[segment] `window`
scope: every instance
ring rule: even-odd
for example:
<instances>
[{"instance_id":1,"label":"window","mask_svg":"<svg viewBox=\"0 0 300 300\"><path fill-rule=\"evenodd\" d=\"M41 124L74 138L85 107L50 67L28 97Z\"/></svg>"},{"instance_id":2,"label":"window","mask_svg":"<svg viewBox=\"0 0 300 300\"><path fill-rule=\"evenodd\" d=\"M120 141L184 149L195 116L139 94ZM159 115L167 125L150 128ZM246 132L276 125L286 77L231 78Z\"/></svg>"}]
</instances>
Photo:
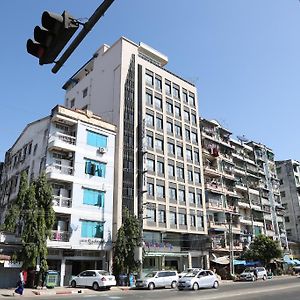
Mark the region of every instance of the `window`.
<instances>
[{"instance_id":1,"label":"window","mask_svg":"<svg viewBox=\"0 0 300 300\"><path fill-rule=\"evenodd\" d=\"M197 134L193 132L191 134L191 140L193 143L197 143L198 139L197 138Z\"/></svg>"},{"instance_id":2,"label":"window","mask_svg":"<svg viewBox=\"0 0 300 300\"><path fill-rule=\"evenodd\" d=\"M163 198L165 197L165 193L164 186L158 185L156 187L156 196L159 198Z\"/></svg>"},{"instance_id":3,"label":"window","mask_svg":"<svg viewBox=\"0 0 300 300\"><path fill-rule=\"evenodd\" d=\"M170 221L170 225L176 225L177 223L176 216L176 212L171 212L169 213Z\"/></svg>"},{"instance_id":4,"label":"window","mask_svg":"<svg viewBox=\"0 0 300 300\"><path fill-rule=\"evenodd\" d=\"M157 172L160 174L164 174L164 163L159 161L157 163Z\"/></svg>"},{"instance_id":5,"label":"window","mask_svg":"<svg viewBox=\"0 0 300 300\"><path fill-rule=\"evenodd\" d=\"M165 84L165 92L167 95L171 95L171 83L168 81L166 81Z\"/></svg>"},{"instance_id":6,"label":"window","mask_svg":"<svg viewBox=\"0 0 300 300\"><path fill-rule=\"evenodd\" d=\"M99 191L85 188L83 190L83 204L91 205L100 207L104 207L104 200L105 194L103 191Z\"/></svg>"},{"instance_id":7,"label":"window","mask_svg":"<svg viewBox=\"0 0 300 300\"><path fill-rule=\"evenodd\" d=\"M149 157L146 162L147 167L148 171L150 171L154 172L155 170L155 163L153 159L149 159Z\"/></svg>"},{"instance_id":8,"label":"window","mask_svg":"<svg viewBox=\"0 0 300 300\"><path fill-rule=\"evenodd\" d=\"M197 205L198 207L202 207L202 194L197 193L196 197Z\"/></svg>"},{"instance_id":9,"label":"window","mask_svg":"<svg viewBox=\"0 0 300 300\"><path fill-rule=\"evenodd\" d=\"M175 133L177 136L181 136L182 134L181 127L179 125L175 125Z\"/></svg>"},{"instance_id":10,"label":"window","mask_svg":"<svg viewBox=\"0 0 300 300\"><path fill-rule=\"evenodd\" d=\"M183 157L183 147L178 145L177 144L176 149L177 157Z\"/></svg>"},{"instance_id":11,"label":"window","mask_svg":"<svg viewBox=\"0 0 300 300\"><path fill-rule=\"evenodd\" d=\"M194 192L189 192L189 201L191 204L195 204L196 203L196 199L195 194Z\"/></svg>"},{"instance_id":12,"label":"window","mask_svg":"<svg viewBox=\"0 0 300 300\"><path fill-rule=\"evenodd\" d=\"M175 145L174 144L169 142L168 145L168 154L176 155L175 154Z\"/></svg>"},{"instance_id":13,"label":"window","mask_svg":"<svg viewBox=\"0 0 300 300\"><path fill-rule=\"evenodd\" d=\"M171 103L167 102L166 103L166 109L167 113L173 114L173 105Z\"/></svg>"},{"instance_id":14,"label":"window","mask_svg":"<svg viewBox=\"0 0 300 300\"><path fill-rule=\"evenodd\" d=\"M161 78L156 77L155 80L155 86L157 90L161 91L162 89L162 82Z\"/></svg>"},{"instance_id":15,"label":"window","mask_svg":"<svg viewBox=\"0 0 300 300\"><path fill-rule=\"evenodd\" d=\"M150 196L154 196L154 184L152 183L147 183L147 194Z\"/></svg>"},{"instance_id":16,"label":"window","mask_svg":"<svg viewBox=\"0 0 300 300\"><path fill-rule=\"evenodd\" d=\"M192 161L192 150L188 149L186 149L186 156L187 160L188 160Z\"/></svg>"},{"instance_id":17,"label":"window","mask_svg":"<svg viewBox=\"0 0 300 300\"><path fill-rule=\"evenodd\" d=\"M159 97L154 97L155 107L158 109L162 109L162 99L158 98Z\"/></svg>"},{"instance_id":18,"label":"window","mask_svg":"<svg viewBox=\"0 0 300 300\"><path fill-rule=\"evenodd\" d=\"M193 182L193 171L192 170L188 170L188 181Z\"/></svg>"},{"instance_id":19,"label":"window","mask_svg":"<svg viewBox=\"0 0 300 300\"><path fill-rule=\"evenodd\" d=\"M188 102L188 98L187 91L184 90L182 94L183 96L183 101L187 103Z\"/></svg>"},{"instance_id":20,"label":"window","mask_svg":"<svg viewBox=\"0 0 300 300\"><path fill-rule=\"evenodd\" d=\"M204 227L203 216L197 216L197 222L198 228L203 228Z\"/></svg>"},{"instance_id":21,"label":"window","mask_svg":"<svg viewBox=\"0 0 300 300\"><path fill-rule=\"evenodd\" d=\"M184 111L184 117L185 121L190 121L190 113L188 111Z\"/></svg>"},{"instance_id":22,"label":"window","mask_svg":"<svg viewBox=\"0 0 300 300\"><path fill-rule=\"evenodd\" d=\"M172 123L167 121L167 132L169 133L173 133L173 124Z\"/></svg>"},{"instance_id":23,"label":"window","mask_svg":"<svg viewBox=\"0 0 300 300\"><path fill-rule=\"evenodd\" d=\"M175 177L175 169L174 165L168 165L168 175L172 177Z\"/></svg>"},{"instance_id":24,"label":"window","mask_svg":"<svg viewBox=\"0 0 300 300\"><path fill-rule=\"evenodd\" d=\"M96 161L87 159L85 159L85 174L89 174L89 175L101 177L105 177L106 169L106 165L107 164Z\"/></svg>"},{"instance_id":25,"label":"window","mask_svg":"<svg viewBox=\"0 0 300 300\"><path fill-rule=\"evenodd\" d=\"M173 85L173 97L177 98L178 100L180 97L180 95L179 86L175 85Z\"/></svg>"},{"instance_id":26,"label":"window","mask_svg":"<svg viewBox=\"0 0 300 300\"><path fill-rule=\"evenodd\" d=\"M178 200L181 202L185 202L185 191L180 189L178 191Z\"/></svg>"},{"instance_id":27,"label":"window","mask_svg":"<svg viewBox=\"0 0 300 300\"><path fill-rule=\"evenodd\" d=\"M148 93L146 93L146 104L148 105L152 105L153 103L153 99L152 94Z\"/></svg>"},{"instance_id":28,"label":"window","mask_svg":"<svg viewBox=\"0 0 300 300\"><path fill-rule=\"evenodd\" d=\"M98 147L102 147L107 148L107 136L91 131L87 130L87 144L91 146Z\"/></svg>"},{"instance_id":29,"label":"window","mask_svg":"<svg viewBox=\"0 0 300 300\"><path fill-rule=\"evenodd\" d=\"M163 140L159 139L155 139L155 146L157 151L163 151Z\"/></svg>"},{"instance_id":30,"label":"window","mask_svg":"<svg viewBox=\"0 0 300 300\"><path fill-rule=\"evenodd\" d=\"M71 101L70 99L70 108L74 107L75 105L75 99L74 97Z\"/></svg>"},{"instance_id":31,"label":"window","mask_svg":"<svg viewBox=\"0 0 300 300\"><path fill-rule=\"evenodd\" d=\"M197 119L195 114L192 113L191 116L191 120L193 124L196 124L197 123Z\"/></svg>"},{"instance_id":32,"label":"window","mask_svg":"<svg viewBox=\"0 0 300 300\"><path fill-rule=\"evenodd\" d=\"M196 183L201 183L201 177L199 172L195 172L194 175L195 184Z\"/></svg>"},{"instance_id":33,"label":"window","mask_svg":"<svg viewBox=\"0 0 300 300\"><path fill-rule=\"evenodd\" d=\"M195 96L191 94L189 96L189 104L195 106Z\"/></svg>"},{"instance_id":34,"label":"window","mask_svg":"<svg viewBox=\"0 0 300 300\"><path fill-rule=\"evenodd\" d=\"M158 130L162 130L163 128L163 119L159 117L156 117L156 129Z\"/></svg>"},{"instance_id":35,"label":"window","mask_svg":"<svg viewBox=\"0 0 300 300\"><path fill-rule=\"evenodd\" d=\"M153 127L154 125L154 116L149 114L146 114L146 125L151 126Z\"/></svg>"},{"instance_id":36,"label":"window","mask_svg":"<svg viewBox=\"0 0 300 300\"><path fill-rule=\"evenodd\" d=\"M176 167L177 177L177 178L184 179L184 171L183 167Z\"/></svg>"},{"instance_id":37,"label":"window","mask_svg":"<svg viewBox=\"0 0 300 300\"><path fill-rule=\"evenodd\" d=\"M287 216L285 216L285 222L288 222L286 223L290 222L290 218Z\"/></svg>"},{"instance_id":38,"label":"window","mask_svg":"<svg viewBox=\"0 0 300 300\"><path fill-rule=\"evenodd\" d=\"M196 225L196 219L195 215L190 215L190 226L195 227Z\"/></svg>"},{"instance_id":39,"label":"window","mask_svg":"<svg viewBox=\"0 0 300 300\"><path fill-rule=\"evenodd\" d=\"M198 151L194 151L194 161L198 163L199 163L199 152Z\"/></svg>"},{"instance_id":40,"label":"window","mask_svg":"<svg viewBox=\"0 0 300 300\"><path fill-rule=\"evenodd\" d=\"M83 98L87 96L88 88L85 88L82 93L83 97Z\"/></svg>"},{"instance_id":41,"label":"window","mask_svg":"<svg viewBox=\"0 0 300 300\"><path fill-rule=\"evenodd\" d=\"M147 211L147 220L149 221L156 222L156 213L155 209L152 209L148 208Z\"/></svg>"},{"instance_id":42,"label":"window","mask_svg":"<svg viewBox=\"0 0 300 300\"><path fill-rule=\"evenodd\" d=\"M286 195L285 191L281 191L280 193L281 197L285 197Z\"/></svg>"},{"instance_id":43,"label":"window","mask_svg":"<svg viewBox=\"0 0 300 300\"><path fill-rule=\"evenodd\" d=\"M190 140L190 136L191 138L190 134L190 130L189 129L185 129L185 136L186 140Z\"/></svg>"},{"instance_id":44,"label":"window","mask_svg":"<svg viewBox=\"0 0 300 300\"><path fill-rule=\"evenodd\" d=\"M176 198L176 188L170 187L169 190L169 199L172 200L176 200L177 196Z\"/></svg>"},{"instance_id":45,"label":"window","mask_svg":"<svg viewBox=\"0 0 300 300\"><path fill-rule=\"evenodd\" d=\"M176 117L180 117L181 115L181 111L180 107L176 106L175 107L175 115Z\"/></svg>"},{"instance_id":46,"label":"window","mask_svg":"<svg viewBox=\"0 0 300 300\"><path fill-rule=\"evenodd\" d=\"M153 148L153 136L148 135L146 136L147 146L149 148Z\"/></svg>"},{"instance_id":47,"label":"window","mask_svg":"<svg viewBox=\"0 0 300 300\"><path fill-rule=\"evenodd\" d=\"M153 74L152 74L149 72L147 72L145 76L147 86L148 85L153 86Z\"/></svg>"},{"instance_id":48,"label":"window","mask_svg":"<svg viewBox=\"0 0 300 300\"><path fill-rule=\"evenodd\" d=\"M165 210L159 210L158 213L158 219L159 223L165 223L166 221L166 214Z\"/></svg>"},{"instance_id":49,"label":"window","mask_svg":"<svg viewBox=\"0 0 300 300\"><path fill-rule=\"evenodd\" d=\"M103 222L89 221L81 221L81 237L84 238L103 238Z\"/></svg>"},{"instance_id":50,"label":"window","mask_svg":"<svg viewBox=\"0 0 300 300\"><path fill-rule=\"evenodd\" d=\"M186 214L183 214L179 213L178 215L179 221L179 225L186 225Z\"/></svg>"}]
</instances>

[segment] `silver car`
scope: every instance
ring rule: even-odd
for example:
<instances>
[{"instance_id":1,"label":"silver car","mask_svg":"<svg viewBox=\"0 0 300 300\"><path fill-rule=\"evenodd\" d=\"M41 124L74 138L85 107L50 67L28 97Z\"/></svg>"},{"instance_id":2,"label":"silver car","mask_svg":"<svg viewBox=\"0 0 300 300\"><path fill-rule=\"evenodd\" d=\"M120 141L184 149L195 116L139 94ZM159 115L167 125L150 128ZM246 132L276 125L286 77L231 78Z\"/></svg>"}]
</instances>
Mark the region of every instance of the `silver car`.
<instances>
[{"instance_id":1,"label":"silver car","mask_svg":"<svg viewBox=\"0 0 300 300\"><path fill-rule=\"evenodd\" d=\"M172 288L176 288L178 280L178 276L177 271L153 271L144 276L144 278L136 280L136 287L139 288L147 288L151 290L155 288L162 287L166 287L170 286Z\"/></svg>"},{"instance_id":2,"label":"silver car","mask_svg":"<svg viewBox=\"0 0 300 300\"><path fill-rule=\"evenodd\" d=\"M200 288L218 288L219 286L219 281L215 273L210 270L199 270L201 271L197 271L191 272L187 274L180 279L178 283L178 288L179 290L188 289L198 290Z\"/></svg>"}]
</instances>

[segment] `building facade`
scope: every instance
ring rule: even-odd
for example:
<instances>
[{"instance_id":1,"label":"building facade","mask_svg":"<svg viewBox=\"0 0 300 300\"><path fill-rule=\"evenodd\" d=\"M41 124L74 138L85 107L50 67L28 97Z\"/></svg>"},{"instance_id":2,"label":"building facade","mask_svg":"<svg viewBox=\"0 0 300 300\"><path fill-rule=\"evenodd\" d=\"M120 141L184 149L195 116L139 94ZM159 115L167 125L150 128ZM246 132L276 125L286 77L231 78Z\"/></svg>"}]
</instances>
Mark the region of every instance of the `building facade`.
<instances>
[{"instance_id":1,"label":"building facade","mask_svg":"<svg viewBox=\"0 0 300 300\"><path fill-rule=\"evenodd\" d=\"M2 183L1 204L4 208L2 216L3 222L8 204L16 198L18 191L20 176L21 172L25 171L30 181L38 177L44 171L53 188L53 206L56 216L56 221L50 238L47 243L48 249L48 262L49 268L60 272L60 285L67 285L70 278L85 269L104 269L111 270L112 254L112 229L114 170L115 126L104 121L99 117L87 111L71 110L61 106L57 106L51 110L51 115L27 125L13 146L6 154L2 174Z\"/></svg>"},{"instance_id":2,"label":"building facade","mask_svg":"<svg viewBox=\"0 0 300 300\"><path fill-rule=\"evenodd\" d=\"M145 249L144 269L173 268L180 270L193 266L208 267L207 240L205 236L207 232L206 211L204 200L204 190L199 122L197 93L194 85L165 69L169 58L143 43L137 44L123 37L110 46L103 45L86 64L71 77L63 87L66 91L65 106L91 110L118 127L115 158L115 176L114 235L122 222L122 211L126 207L140 217L143 221L144 251Z\"/></svg>"}]
</instances>

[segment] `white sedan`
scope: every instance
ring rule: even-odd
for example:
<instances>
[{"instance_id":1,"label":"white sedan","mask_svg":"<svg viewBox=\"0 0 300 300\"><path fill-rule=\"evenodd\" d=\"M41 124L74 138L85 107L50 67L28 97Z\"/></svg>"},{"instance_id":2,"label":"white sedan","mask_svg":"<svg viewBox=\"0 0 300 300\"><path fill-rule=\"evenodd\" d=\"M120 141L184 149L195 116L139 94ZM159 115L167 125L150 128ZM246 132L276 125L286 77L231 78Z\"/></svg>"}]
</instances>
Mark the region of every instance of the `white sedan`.
<instances>
[{"instance_id":1,"label":"white sedan","mask_svg":"<svg viewBox=\"0 0 300 300\"><path fill-rule=\"evenodd\" d=\"M198 290L200 288L218 288L219 284L219 281L215 273L210 270L199 270L201 271L197 271L191 272L182 277L178 282L178 286L177 284L179 290L188 289Z\"/></svg>"},{"instance_id":2,"label":"white sedan","mask_svg":"<svg viewBox=\"0 0 300 300\"><path fill-rule=\"evenodd\" d=\"M109 272L102 270L87 270L82 272L78 275L72 278L71 283L72 288L79 286L84 286L91 287L95 290L102 289L110 290L111 286L115 286L116 284L115 276L110 274Z\"/></svg>"}]
</instances>

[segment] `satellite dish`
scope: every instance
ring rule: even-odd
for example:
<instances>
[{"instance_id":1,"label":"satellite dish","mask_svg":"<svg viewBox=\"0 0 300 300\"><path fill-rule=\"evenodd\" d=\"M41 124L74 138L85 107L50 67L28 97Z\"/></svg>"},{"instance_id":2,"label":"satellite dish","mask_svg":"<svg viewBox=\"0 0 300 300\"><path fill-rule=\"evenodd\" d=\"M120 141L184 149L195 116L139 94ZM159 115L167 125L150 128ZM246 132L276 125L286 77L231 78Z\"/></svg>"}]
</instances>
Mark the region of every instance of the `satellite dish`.
<instances>
[{"instance_id":1,"label":"satellite dish","mask_svg":"<svg viewBox=\"0 0 300 300\"><path fill-rule=\"evenodd\" d=\"M250 141L244 136L246 135L241 135L243 136L237 136L238 140L244 143Z\"/></svg>"}]
</instances>

